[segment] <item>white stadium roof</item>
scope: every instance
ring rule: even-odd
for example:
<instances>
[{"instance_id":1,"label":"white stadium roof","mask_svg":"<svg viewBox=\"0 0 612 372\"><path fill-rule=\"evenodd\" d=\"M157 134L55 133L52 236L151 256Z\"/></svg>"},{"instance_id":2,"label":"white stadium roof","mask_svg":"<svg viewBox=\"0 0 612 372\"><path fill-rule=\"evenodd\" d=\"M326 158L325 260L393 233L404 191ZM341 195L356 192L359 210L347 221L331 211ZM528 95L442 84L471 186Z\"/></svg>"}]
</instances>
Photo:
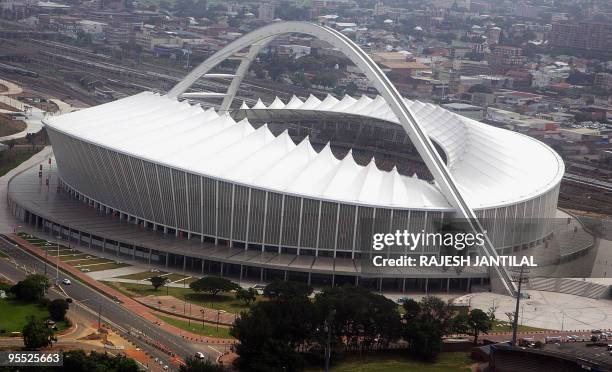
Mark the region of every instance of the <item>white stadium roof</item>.
<instances>
[{"instance_id":1,"label":"white stadium roof","mask_svg":"<svg viewBox=\"0 0 612 372\"><path fill-rule=\"evenodd\" d=\"M379 170L372 160L367 166L360 166L354 160L350 151L344 159L336 159L328 145L317 154L306 137L299 145L293 142L286 131L275 137L265 125L255 130L246 119L237 123L228 115L220 116L214 111L149 92L139 94L109 103L47 119L45 124L56 130L107 148L157 163L211 177L279 192L335 201L398 208L448 210L453 209L436 186L418 178L400 175L395 168L389 172ZM450 171L471 208L482 208L519 202L539 195L558 184L564 171L563 163L557 154L544 144L527 136L490 126L452 113L437 106L414 101L406 101L427 134L445 150ZM251 110L302 110L342 113L372 117L392 122L399 122L382 97L372 99L364 95L358 100L348 96L339 101L330 95L322 101L311 95L305 102L295 97L285 104L278 98L268 106L259 101Z\"/></svg>"}]
</instances>

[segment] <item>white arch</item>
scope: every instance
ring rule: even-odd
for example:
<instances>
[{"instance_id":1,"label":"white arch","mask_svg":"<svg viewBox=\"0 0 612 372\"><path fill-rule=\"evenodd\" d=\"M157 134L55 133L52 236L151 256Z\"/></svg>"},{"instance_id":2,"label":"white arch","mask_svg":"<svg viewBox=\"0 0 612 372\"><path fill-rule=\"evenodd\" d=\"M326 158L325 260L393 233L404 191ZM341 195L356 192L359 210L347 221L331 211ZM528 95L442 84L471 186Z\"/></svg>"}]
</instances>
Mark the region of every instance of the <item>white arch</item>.
<instances>
[{"instance_id":1,"label":"white arch","mask_svg":"<svg viewBox=\"0 0 612 372\"><path fill-rule=\"evenodd\" d=\"M346 36L331 28L306 22L281 22L268 25L249 33L227 45L194 69L168 92L167 96L178 98L200 78L221 62L243 49L252 46L245 60L241 62L224 102L228 108L243 77L246 73L251 62L262 47L275 37L289 33L307 34L329 43L340 51L365 74L390 107L433 176L437 185L449 202L456 210L459 216L466 219L474 231L485 236L484 253L488 256L497 257L497 253L473 210L462 196L451 174L440 156L435 149L431 140L417 122L407 106L403 98L381 69L362 49ZM495 266L495 270L506 292L512 295L516 292L515 285L504 267Z\"/></svg>"}]
</instances>

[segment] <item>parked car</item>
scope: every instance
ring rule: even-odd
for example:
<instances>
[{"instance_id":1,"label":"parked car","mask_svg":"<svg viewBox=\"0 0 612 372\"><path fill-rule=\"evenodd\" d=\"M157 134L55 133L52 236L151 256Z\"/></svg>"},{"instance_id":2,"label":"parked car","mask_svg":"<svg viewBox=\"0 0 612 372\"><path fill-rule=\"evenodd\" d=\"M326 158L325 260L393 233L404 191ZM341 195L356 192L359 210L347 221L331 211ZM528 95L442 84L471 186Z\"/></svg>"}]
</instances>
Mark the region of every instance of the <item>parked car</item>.
<instances>
[{"instance_id":1,"label":"parked car","mask_svg":"<svg viewBox=\"0 0 612 372\"><path fill-rule=\"evenodd\" d=\"M257 284L251 287L256 290L256 292L260 295L262 295L264 290L266 286L266 285L261 284Z\"/></svg>"},{"instance_id":2,"label":"parked car","mask_svg":"<svg viewBox=\"0 0 612 372\"><path fill-rule=\"evenodd\" d=\"M545 338L545 342L546 344L551 343L561 343L561 336L546 336Z\"/></svg>"},{"instance_id":3,"label":"parked car","mask_svg":"<svg viewBox=\"0 0 612 372\"><path fill-rule=\"evenodd\" d=\"M65 285L69 285L71 284L71 280L67 278L64 278L62 281L63 284Z\"/></svg>"}]
</instances>

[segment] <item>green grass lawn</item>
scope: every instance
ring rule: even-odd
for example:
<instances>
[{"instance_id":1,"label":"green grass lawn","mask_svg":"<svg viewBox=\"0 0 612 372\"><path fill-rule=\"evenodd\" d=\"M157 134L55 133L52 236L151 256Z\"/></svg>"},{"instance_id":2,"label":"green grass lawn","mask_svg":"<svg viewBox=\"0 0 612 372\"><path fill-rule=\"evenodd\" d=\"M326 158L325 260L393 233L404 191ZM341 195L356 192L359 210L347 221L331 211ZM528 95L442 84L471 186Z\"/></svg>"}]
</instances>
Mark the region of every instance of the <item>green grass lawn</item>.
<instances>
[{"instance_id":1,"label":"green grass lawn","mask_svg":"<svg viewBox=\"0 0 612 372\"><path fill-rule=\"evenodd\" d=\"M161 315L155 315L159 318L166 323L176 327L190 332L198 335L214 337L221 338L232 338L229 334L229 328L219 327L217 332L217 326L208 324L202 325L203 323L192 320L190 325L188 321L185 321L174 318Z\"/></svg>"},{"instance_id":2,"label":"green grass lawn","mask_svg":"<svg viewBox=\"0 0 612 372\"><path fill-rule=\"evenodd\" d=\"M498 321L496 321L491 331L492 332L510 332L512 331L512 327L510 323L506 322ZM518 332L525 332L542 331L546 331L547 329L540 328L527 326L523 325L519 325L518 328Z\"/></svg>"},{"instance_id":3,"label":"green grass lawn","mask_svg":"<svg viewBox=\"0 0 612 372\"><path fill-rule=\"evenodd\" d=\"M145 280L151 277L155 276L159 276L167 273L165 272L157 272L146 271L142 272L119 276L116 278L135 280Z\"/></svg>"},{"instance_id":4,"label":"green grass lawn","mask_svg":"<svg viewBox=\"0 0 612 372\"><path fill-rule=\"evenodd\" d=\"M44 240L36 238L23 238L31 244L42 244L46 243L46 240Z\"/></svg>"},{"instance_id":5,"label":"green grass lawn","mask_svg":"<svg viewBox=\"0 0 612 372\"><path fill-rule=\"evenodd\" d=\"M89 255L80 253L75 254L63 253L62 253L60 259L62 261L73 260L80 259L84 259Z\"/></svg>"},{"instance_id":6,"label":"green grass lawn","mask_svg":"<svg viewBox=\"0 0 612 372\"><path fill-rule=\"evenodd\" d=\"M9 336L11 332L21 332L26 323L29 316L33 316L40 319L45 319L49 317L48 310L44 307L39 306L37 303L27 303L8 298L9 299L0 299L0 333L3 329L5 332L0 334L0 336Z\"/></svg>"},{"instance_id":7,"label":"green grass lawn","mask_svg":"<svg viewBox=\"0 0 612 372\"><path fill-rule=\"evenodd\" d=\"M470 365L474 363L469 357L469 354L461 352L447 352L440 353L436 361L432 363L428 363L397 355L379 354L370 354L363 357L349 357L344 360L332 365L329 371L336 372L419 372L471 372ZM321 370L321 368L310 368L306 370L312 372Z\"/></svg>"},{"instance_id":8,"label":"green grass lawn","mask_svg":"<svg viewBox=\"0 0 612 372\"><path fill-rule=\"evenodd\" d=\"M188 302L208 308L212 308L220 310L224 310L230 313L239 314L240 312L248 309L243 302L236 300L234 293L220 293L215 297L202 293L196 293L187 286L187 288L163 287L156 291L151 285L145 284L122 283L114 282L107 282L105 283L115 288L125 294L132 297L141 297L151 295L164 295L168 294L182 300L186 297ZM264 296L257 296L257 301L265 300Z\"/></svg>"},{"instance_id":9,"label":"green grass lawn","mask_svg":"<svg viewBox=\"0 0 612 372\"><path fill-rule=\"evenodd\" d=\"M70 265L80 269L86 269L90 272L101 271L131 266L129 264L123 263L117 263L113 260L102 258L89 254L61 245L59 247L59 256L67 255L69 256L60 257L60 260L65 262ZM42 248L47 250L49 256L58 256L58 248L56 244L46 245L47 241L42 239L37 238L24 233L18 233L22 237L32 244L38 245ZM98 264L93 266L89 266L87 265ZM92 258L87 259L88 256Z\"/></svg>"},{"instance_id":10,"label":"green grass lawn","mask_svg":"<svg viewBox=\"0 0 612 372\"><path fill-rule=\"evenodd\" d=\"M75 251L74 251L66 247L60 247L59 254L60 256L68 254L80 254L83 252ZM57 256L58 252L57 247L49 246L51 247L40 247L47 250L49 256Z\"/></svg>"},{"instance_id":11,"label":"green grass lawn","mask_svg":"<svg viewBox=\"0 0 612 372\"><path fill-rule=\"evenodd\" d=\"M188 277L187 279L183 280L181 280L175 283L175 284L184 285L188 287L190 283L191 283L198 280L200 278L194 277Z\"/></svg>"},{"instance_id":12,"label":"green grass lawn","mask_svg":"<svg viewBox=\"0 0 612 372\"><path fill-rule=\"evenodd\" d=\"M93 266L82 267L82 269L87 269L91 272L92 272L115 269L130 266L129 264L123 263L117 263L111 262L107 263Z\"/></svg>"},{"instance_id":13,"label":"green grass lawn","mask_svg":"<svg viewBox=\"0 0 612 372\"><path fill-rule=\"evenodd\" d=\"M187 278L187 276L179 274L172 273L170 274L162 276L167 279L170 282L174 282L181 279Z\"/></svg>"},{"instance_id":14,"label":"green grass lawn","mask_svg":"<svg viewBox=\"0 0 612 372\"><path fill-rule=\"evenodd\" d=\"M64 261L67 263L72 266L73 266L77 267L90 265L94 264L109 263L113 263L114 261L102 258L93 258L89 259L77 259L74 261Z\"/></svg>"}]
</instances>

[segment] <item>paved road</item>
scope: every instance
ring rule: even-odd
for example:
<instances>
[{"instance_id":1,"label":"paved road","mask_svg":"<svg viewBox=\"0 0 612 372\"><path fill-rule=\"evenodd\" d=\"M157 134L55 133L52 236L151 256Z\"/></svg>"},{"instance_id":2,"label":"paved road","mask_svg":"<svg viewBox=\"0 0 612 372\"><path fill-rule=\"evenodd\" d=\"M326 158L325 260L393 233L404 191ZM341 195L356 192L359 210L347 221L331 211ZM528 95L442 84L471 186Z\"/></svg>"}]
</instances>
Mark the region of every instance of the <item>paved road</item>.
<instances>
[{"instance_id":1,"label":"paved road","mask_svg":"<svg viewBox=\"0 0 612 372\"><path fill-rule=\"evenodd\" d=\"M47 164L48 158L52 156L52 150L51 146L47 146L39 152L10 171L0 178L0 233L9 233L13 232L15 227L20 223L12 214L8 207L7 200L8 183L11 178L23 171L29 169L29 168L38 164Z\"/></svg>"},{"instance_id":2,"label":"paved road","mask_svg":"<svg viewBox=\"0 0 612 372\"><path fill-rule=\"evenodd\" d=\"M108 324L114 325L122 331L127 332L131 330L137 330L150 339L163 344L181 358L185 358L192 355L197 351L204 352L215 358L221 353L210 346L191 344L178 335L168 333L157 326L129 311L100 293L76 280L73 280L71 285L62 287L66 294L75 301L83 304L94 312L100 311L102 316ZM23 265L30 271L35 271L39 273L44 273L45 265L42 261L0 238L0 247L12 257L18 264ZM47 267L48 274L54 281L56 272L53 267ZM60 272L60 279L67 277ZM5 267L0 267L0 271L4 271ZM146 350L145 344L141 347ZM166 355L164 360L169 359Z\"/></svg>"},{"instance_id":3,"label":"paved road","mask_svg":"<svg viewBox=\"0 0 612 372\"><path fill-rule=\"evenodd\" d=\"M28 112L26 115L25 124L26 122L26 129L20 132L2 137L0 137L0 141L6 141L12 139L16 139L25 137L29 133L36 133L40 131L43 127L42 120L45 116L46 112L33 106L28 105L7 96L0 96L0 102L16 108L21 111L24 111L25 107L29 107Z\"/></svg>"},{"instance_id":4,"label":"paved road","mask_svg":"<svg viewBox=\"0 0 612 372\"><path fill-rule=\"evenodd\" d=\"M35 259L30 260L32 257L24 257L29 255L5 242L4 240L0 240L0 248L11 256L20 266L15 265L12 261L0 260L0 274L14 282L24 279L28 273L35 271L43 274L45 270L39 271L43 263ZM70 308L70 313L75 314L79 319L84 319L90 324L94 324L98 319L97 313L89 307L84 306L88 301L88 299L82 300L77 297L70 296L75 301ZM156 357L163 361L170 366L167 355L155 348L139 340L135 337L123 336L131 341L142 350L148 352L152 357ZM60 289L52 288L48 293L49 299L66 298L66 294ZM54 277L52 268L48 268L48 275L53 281ZM109 323L107 317L103 315L102 322ZM74 283L72 285L76 287L81 283ZM59 344L63 344L60 338ZM11 339L10 345L14 344Z\"/></svg>"},{"instance_id":5,"label":"paved road","mask_svg":"<svg viewBox=\"0 0 612 372\"><path fill-rule=\"evenodd\" d=\"M2 95L14 95L19 94L23 92L22 88L18 85L10 81L0 79L0 85L6 86L7 90L0 93Z\"/></svg>"}]
</instances>

